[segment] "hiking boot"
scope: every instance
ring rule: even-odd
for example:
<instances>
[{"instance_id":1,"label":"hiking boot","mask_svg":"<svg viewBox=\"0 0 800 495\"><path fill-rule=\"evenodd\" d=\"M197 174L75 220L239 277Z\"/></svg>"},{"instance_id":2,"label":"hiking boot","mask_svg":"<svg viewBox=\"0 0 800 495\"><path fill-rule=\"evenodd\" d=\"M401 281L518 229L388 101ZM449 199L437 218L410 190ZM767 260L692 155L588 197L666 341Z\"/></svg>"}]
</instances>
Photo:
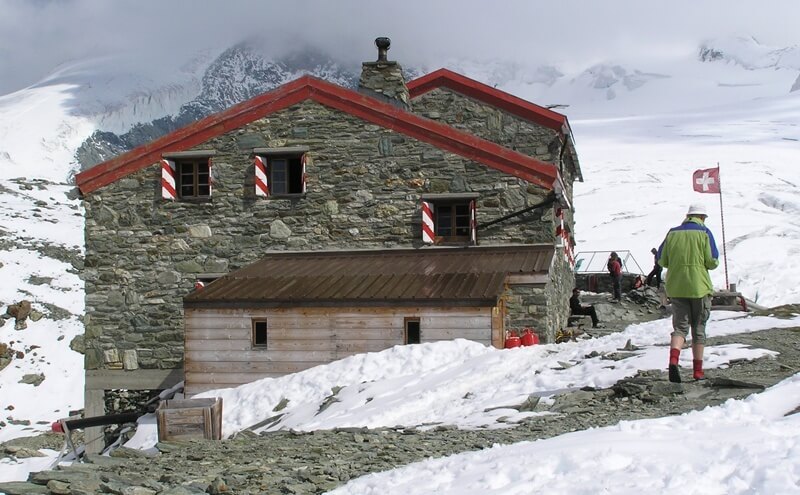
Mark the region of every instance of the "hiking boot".
<instances>
[{"instance_id":1,"label":"hiking boot","mask_svg":"<svg viewBox=\"0 0 800 495\"><path fill-rule=\"evenodd\" d=\"M705 378L702 366L703 360L693 360L693 378L696 380L704 380Z\"/></svg>"},{"instance_id":2,"label":"hiking boot","mask_svg":"<svg viewBox=\"0 0 800 495\"><path fill-rule=\"evenodd\" d=\"M678 366L673 364L670 364L668 368L669 380L670 382L675 383L681 383L681 379Z\"/></svg>"}]
</instances>

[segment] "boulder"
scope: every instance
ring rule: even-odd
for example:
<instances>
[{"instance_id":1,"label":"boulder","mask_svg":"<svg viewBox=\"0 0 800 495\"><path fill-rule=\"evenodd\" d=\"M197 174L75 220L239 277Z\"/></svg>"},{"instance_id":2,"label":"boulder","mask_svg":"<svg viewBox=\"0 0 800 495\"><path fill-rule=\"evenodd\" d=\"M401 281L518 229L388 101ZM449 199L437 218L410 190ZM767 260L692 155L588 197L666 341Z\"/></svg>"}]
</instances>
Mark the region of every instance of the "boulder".
<instances>
[{"instance_id":1,"label":"boulder","mask_svg":"<svg viewBox=\"0 0 800 495\"><path fill-rule=\"evenodd\" d=\"M7 309L6 314L15 318L17 322L23 322L31 313L32 309L30 300L23 300L18 303L10 305Z\"/></svg>"}]
</instances>

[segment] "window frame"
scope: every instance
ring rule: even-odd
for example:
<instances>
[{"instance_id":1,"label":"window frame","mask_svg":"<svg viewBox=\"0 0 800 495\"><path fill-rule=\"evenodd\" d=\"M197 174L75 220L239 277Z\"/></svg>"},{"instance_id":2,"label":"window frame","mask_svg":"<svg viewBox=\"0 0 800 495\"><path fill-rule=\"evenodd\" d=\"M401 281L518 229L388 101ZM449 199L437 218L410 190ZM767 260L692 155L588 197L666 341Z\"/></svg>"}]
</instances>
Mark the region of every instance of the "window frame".
<instances>
[{"instance_id":1,"label":"window frame","mask_svg":"<svg viewBox=\"0 0 800 495\"><path fill-rule=\"evenodd\" d=\"M269 349L269 327L267 318L251 318L251 349ZM264 324L263 333L264 331L264 343L257 343L258 337L257 333L259 329L257 325Z\"/></svg>"},{"instance_id":2,"label":"window frame","mask_svg":"<svg viewBox=\"0 0 800 495\"><path fill-rule=\"evenodd\" d=\"M256 196L264 198L299 198L305 196L307 192L307 184L308 146L293 146L278 148L253 148L252 153L263 165L266 182L266 193L260 193L256 185ZM276 163L280 161L285 161L285 179L277 183L285 184L285 191L276 192Z\"/></svg>"},{"instance_id":3,"label":"window frame","mask_svg":"<svg viewBox=\"0 0 800 495\"><path fill-rule=\"evenodd\" d=\"M212 165L213 157L217 154L215 149L200 149L196 150L164 152L161 156L160 162L161 168L161 199L185 203L210 202L213 195L214 171ZM183 196L183 185L187 185L183 179L183 169L186 164L192 164L192 168L191 175L192 195ZM199 164L206 165L207 184L200 184ZM200 187L208 187L208 195L200 195Z\"/></svg>"},{"instance_id":4,"label":"window frame","mask_svg":"<svg viewBox=\"0 0 800 495\"><path fill-rule=\"evenodd\" d=\"M460 246L477 244L477 200L481 196L477 193L446 193L444 194L425 194L421 196L422 201L428 203L432 210L433 232L433 245L455 245ZM447 228L453 233L449 235L442 235L442 218L449 218L450 224ZM464 235L456 235L458 230L466 231ZM449 210L449 214L442 216L442 210ZM456 211L459 207L465 208L461 214ZM474 220L472 216L473 207L476 215Z\"/></svg>"},{"instance_id":5,"label":"window frame","mask_svg":"<svg viewBox=\"0 0 800 495\"><path fill-rule=\"evenodd\" d=\"M444 202L434 202L434 228L435 242L438 244L455 244L459 245L471 242L471 221L470 206L471 200L453 200ZM441 218L449 218L450 225L447 227L453 234L445 236L442 232ZM457 207L464 207L466 212L462 214L457 213ZM458 235L457 231L466 229L466 235ZM442 215L443 210L449 210L447 215ZM466 223L459 225L459 219Z\"/></svg>"},{"instance_id":6,"label":"window frame","mask_svg":"<svg viewBox=\"0 0 800 495\"><path fill-rule=\"evenodd\" d=\"M421 319L418 317L405 317L404 322L403 335L404 345L411 345L419 343L422 343L421 323ZM409 323L416 323L417 329L416 328L417 336L417 342L409 342Z\"/></svg>"},{"instance_id":7,"label":"window frame","mask_svg":"<svg viewBox=\"0 0 800 495\"><path fill-rule=\"evenodd\" d=\"M270 196L275 197L297 197L305 194L303 184L304 180L303 175L303 159L302 154L286 154L284 155L270 155L262 156L266 161L267 175L270 186ZM285 184L286 191L282 192L276 191L276 162L285 161L285 172L286 178L280 183ZM299 189L299 192L292 192L291 189Z\"/></svg>"},{"instance_id":8,"label":"window frame","mask_svg":"<svg viewBox=\"0 0 800 495\"><path fill-rule=\"evenodd\" d=\"M188 158L174 158L175 166L175 172L177 199L183 201L207 201L211 200L212 194L212 185L210 157L204 157ZM184 187L191 187L193 194L189 195L184 194ZM184 184L184 177L190 175L192 179L191 184ZM201 187L207 187L208 195L200 194ZM192 170L188 175L184 171L185 166L191 166ZM205 170L204 174L200 171L201 166L205 166ZM201 183L201 177L205 175L205 183Z\"/></svg>"}]
</instances>

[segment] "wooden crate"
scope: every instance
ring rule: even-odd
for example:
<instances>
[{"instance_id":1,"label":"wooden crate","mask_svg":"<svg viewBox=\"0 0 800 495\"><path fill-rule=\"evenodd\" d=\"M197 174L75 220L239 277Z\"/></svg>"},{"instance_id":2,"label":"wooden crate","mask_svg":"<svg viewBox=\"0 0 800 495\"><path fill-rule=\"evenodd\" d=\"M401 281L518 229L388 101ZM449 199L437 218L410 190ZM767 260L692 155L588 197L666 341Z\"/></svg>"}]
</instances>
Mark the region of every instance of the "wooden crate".
<instances>
[{"instance_id":1,"label":"wooden crate","mask_svg":"<svg viewBox=\"0 0 800 495\"><path fill-rule=\"evenodd\" d=\"M167 400L162 402L156 410L159 441L169 441L191 439L205 439L220 440L222 436L222 398L201 398L195 399Z\"/></svg>"}]
</instances>

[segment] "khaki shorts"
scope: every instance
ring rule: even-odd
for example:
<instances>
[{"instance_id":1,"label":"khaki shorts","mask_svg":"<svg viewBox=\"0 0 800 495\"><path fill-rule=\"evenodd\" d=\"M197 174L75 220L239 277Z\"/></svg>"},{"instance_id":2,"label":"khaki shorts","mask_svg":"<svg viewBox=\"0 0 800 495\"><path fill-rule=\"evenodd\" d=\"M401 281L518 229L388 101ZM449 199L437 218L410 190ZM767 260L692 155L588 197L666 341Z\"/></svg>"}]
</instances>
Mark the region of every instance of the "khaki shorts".
<instances>
[{"instance_id":1,"label":"khaki shorts","mask_svg":"<svg viewBox=\"0 0 800 495\"><path fill-rule=\"evenodd\" d=\"M674 330L670 335L686 338L689 331L691 328L692 344L705 344L706 338L705 327L710 314L712 302L710 294L701 298L670 298L673 310L673 316L672 321Z\"/></svg>"}]
</instances>

